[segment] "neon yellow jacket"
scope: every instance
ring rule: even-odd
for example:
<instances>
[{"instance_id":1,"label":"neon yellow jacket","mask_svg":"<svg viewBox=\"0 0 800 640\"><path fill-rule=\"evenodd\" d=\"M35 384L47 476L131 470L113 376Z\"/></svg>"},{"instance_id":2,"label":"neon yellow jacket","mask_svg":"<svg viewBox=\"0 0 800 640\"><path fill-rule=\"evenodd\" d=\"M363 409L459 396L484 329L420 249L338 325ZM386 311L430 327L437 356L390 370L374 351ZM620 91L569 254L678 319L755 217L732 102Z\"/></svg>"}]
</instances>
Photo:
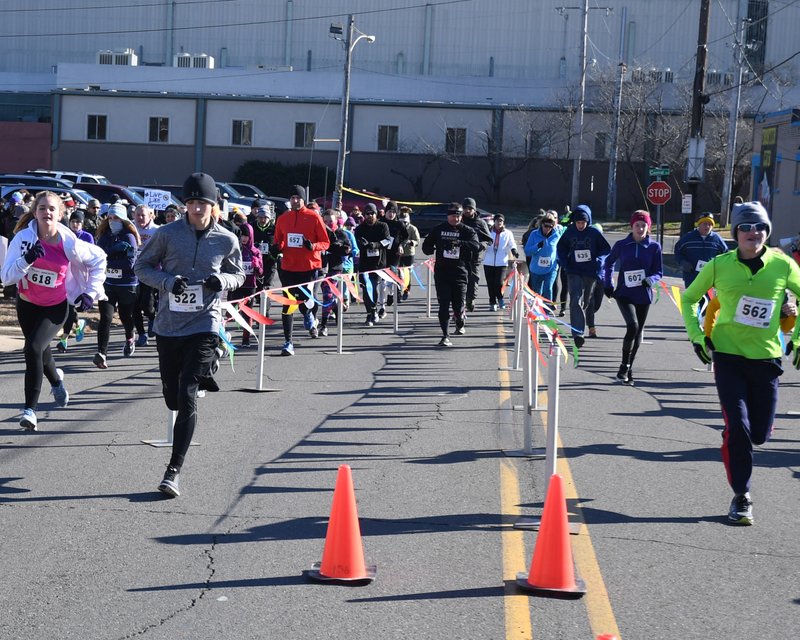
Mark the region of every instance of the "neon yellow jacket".
<instances>
[{"instance_id":1,"label":"neon yellow jacket","mask_svg":"<svg viewBox=\"0 0 800 640\"><path fill-rule=\"evenodd\" d=\"M737 251L733 250L718 256L707 263L681 297L681 308L687 332L692 342L700 341L704 335L696 314L698 300L711 288L715 288L720 304L720 310L710 336L716 351L741 356L750 359L762 359L779 358L783 354L779 337L780 325L780 312L786 288L800 296L800 268L795 261L780 252L767 248L761 258L765 266L754 275L748 266L739 261ZM744 296L760 301L763 318L763 326L752 326L741 321L754 308ZM791 337L796 345L800 326L798 322ZM764 315L769 306L762 301L771 301L771 313Z\"/></svg>"}]
</instances>

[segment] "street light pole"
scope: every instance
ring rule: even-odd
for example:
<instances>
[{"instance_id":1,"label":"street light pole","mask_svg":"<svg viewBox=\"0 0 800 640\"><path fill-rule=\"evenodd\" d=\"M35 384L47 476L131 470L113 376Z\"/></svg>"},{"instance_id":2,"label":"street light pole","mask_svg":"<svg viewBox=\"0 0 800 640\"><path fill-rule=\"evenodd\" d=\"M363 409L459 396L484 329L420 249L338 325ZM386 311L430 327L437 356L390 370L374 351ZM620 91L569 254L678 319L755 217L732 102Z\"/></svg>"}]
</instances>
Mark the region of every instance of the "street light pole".
<instances>
[{"instance_id":1,"label":"street light pole","mask_svg":"<svg viewBox=\"0 0 800 640\"><path fill-rule=\"evenodd\" d=\"M586 48L587 48L588 28L589 0L584 0L582 11L582 34L580 54L580 69L581 73L580 77L579 98L578 110L576 115L575 128L577 136L576 146L577 148L577 155L573 163L573 172L571 190L571 206L575 207L578 203L583 140L584 117L586 85L587 59Z\"/></svg>"},{"instance_id":2,"label":"street light pole","mask_svg":"<svg viewBox=\"0 0 800 640\"><path fill-rule=\"evenodd\" d=\"M612 220L616 219L617 197L617 172L619 127L620 121L623 83L626 66L624 62L620 62L618 68L618 81L615 93L614 110L612 125L611 142L612 146L610 152L608 181L607 186L607 212Z\"/></svg>"},{"instance_id":3,"label":"street light pole","mask_svg":"<svg viewBox=\"0 0 800 640\"><path fill-rule=\"evenodd\" d=\"M341 128L334 189L332 199L332 208L338 209L342 200L342 191L344 180L345 165L347 152L347 144L349 109L351 68L352 52L356 44L362 39L366 39L371 45L376 37L364 34L354 27L354 14L349 14L344 43L345 51L344 78L341 111ZM335 26L331 24L331 33L336 33ZM353 35L358 31L359 35L354 41ZM337 32L341 33L340 25Z\"/></svg>"}]
</instances>

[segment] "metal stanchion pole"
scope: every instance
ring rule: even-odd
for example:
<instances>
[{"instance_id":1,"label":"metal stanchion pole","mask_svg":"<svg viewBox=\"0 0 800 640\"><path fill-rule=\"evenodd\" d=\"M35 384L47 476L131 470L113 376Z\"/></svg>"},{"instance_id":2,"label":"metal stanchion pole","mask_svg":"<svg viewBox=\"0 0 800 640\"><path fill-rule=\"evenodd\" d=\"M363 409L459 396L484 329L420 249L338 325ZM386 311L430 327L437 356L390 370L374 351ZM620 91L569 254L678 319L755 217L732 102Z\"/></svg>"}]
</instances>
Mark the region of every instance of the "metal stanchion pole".
<instances>
[{"instance_id":1,"label":"metal stanchion pole","mask_svg":"<svg viewBox=\"0 0 800 640\"><path fill-rule=\"evenodd\" d=\"M515 313L515 329L514 333L515 337L514 356L512 370L520 370L520 358L523 326L524 306L524 297L521 288L517 288L516 293L517 296L514 307ZM519 277L516 281L519 282Z\"/></svg>"},{"instance_id":2,"label":"metal stanchion pole","mask_svg":"<svg viewBox=\"0 0 800 640\"><path fill-rule=\"evenodd\" d=\"M396 335L399 331L399 308L401 303L400 299L402 291L399 285L395 285L396 290L393 313L394 329Z\"/></svg>"},{"instance_id":3,"label":"metal stanchion pole","mask_svg":"<svg viewBox=\"0 0 800 640\"><path fill-rule=\"evenodd\" d=\"M560 371L560 359L557 345L554 340L550 345L550 350L548 360L548 405L545 474L545 482L544 491L546 496L551 475L556 474L557 458L558 425Z\"/></svg>"},{"instance_id":4,"label":"metal stanchion pole","mask_svg":"<svg viewBox=\"0 0 800 640\"><path fill-rule=\"evenodd\" d=\"M426 300L427 308L426 317L431 319L431 309L432 287L432 269L428 268L427 271L427 277Z\"/></svg>"},{"instance_id":5,"label":"metal stanchion pole","mask_svg":"<svg viewBox=\"0 0 800 640\"><path fill-rule=\"evenodd\" d=\"M343 354L343 323L344 309L343 311L344 303L344 293L342 293L343 297L338 306L337 313L337 354ZM344 279L340 279L340 285L344 289L345 286Z\"/></svg>"},{"instance_id":6,"label":"metal stanchion pole","mask_svg":"<svg viewBox=\"0 0 800 640\"><path fill-rule=\"evenodd\" d=\"M258 356L257 379L257 390L262 391L263 387L264 360L265 354L265 325L261 323L259 328L258 349L259 347ZM262 292L259 302L259 312L265 317L267 313L267 297L266 293Z\"/></svg>"}]
</instances>

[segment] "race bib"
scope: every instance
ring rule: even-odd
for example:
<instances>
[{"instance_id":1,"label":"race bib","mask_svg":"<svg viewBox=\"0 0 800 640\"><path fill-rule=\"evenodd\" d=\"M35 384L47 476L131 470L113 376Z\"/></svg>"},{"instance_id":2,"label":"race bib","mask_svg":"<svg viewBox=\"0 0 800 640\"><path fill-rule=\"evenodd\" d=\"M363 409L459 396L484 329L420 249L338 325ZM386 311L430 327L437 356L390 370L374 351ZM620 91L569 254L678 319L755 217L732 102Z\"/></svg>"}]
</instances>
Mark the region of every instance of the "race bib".
<instances>
[{"instance_id":1,"label":"race bib","mask_svg":"<svg viewBox=\"0 0 800 640\"><path fill-rule=\"evenodd\" d=\"M574 250L574 257L576 262L589 262L591 259L591 252L588 248L584 250Z\"/></svg>"},{"instance_id":2,"label":"race bib","mask_svg":"<svg viewBox=\"0 0 800 640\"><path fill-rule=\"evenodd\" d=\"M169 307L171 311L180 312L195 312L203 309L203 302L202 285L198 284L187 287L185 291L180 294L169 294Z\"/></svg>"},{"instance_id":3,"label":"race bib","mask_svg":"<svg viewBox=\"0 0 800 640\"><path fill-rule=\"evenodd\" d=\"M444 249L442 254L443 258L454 259L460 259L460 246L456 246L449 249Z\"/></svg>"},{"instance_id":4,"label":"race bib","mask_svg":"<svg viewBox=\"0 0 800 640\"><path fill-rule=\"evenodd\" d=\"M253 273L253 268L252 261L243 261L242 266L243 264L243 268L245 275L252 275Z\"/></svg>"},{"instance_id":5,"label":"race bib","mask_svg":"<svg viewBox=\"0 0 800 640\"><path fill-rule=\"evenodd\" d=\"M623 276L625 286L629 288L642 286L642 283L645 278L645 274L644 270L640 269L641 270L628 271L624 271Z\"/></svg>"},{"instance_id":6,"label":"race bib","mask_svg":"<svg viewBox=\"0 0 800 640\"><path fill-rule=\"evenodd\" d=\"M269 252L269 244L266 242L261 242L259 245L259 249L262 254L265 255Z\"/></svg>"},{"instance_id":7,"label":"race bib","mask_svg":"<svg viewBox=\"0 0 800 640\"><path fill-rule=\"evenodd\" d=\"M707 261L702 260L698 260L696 264L695 270L698 272L702 269L705 264L707 264Z\"/></svg>"},{"instance_id":8,"label":"race bib","mask_svg":"<svg viewBox=\"0 0 800 640\"><path fill-rule=\"evenodd\" d=\"M58 273L48 270L35 268L31 268L26 275L29 282L45 287L50 288L56 287Z\"/></svg>"},{"instance_id":9,"label":"race bib","mask_svg":"<svg viewBox=\"0 0 800 640\"><path fill-rule=\"evenodd\" d=\"M390 248L392 247L394 243L394 238L390 236L388 237L382 241L385 247Z\"/></svg>"},{"instance_id":10,"label":"race bib","mask_svg":"<svg viewBox=\"0 0 800 640\"><path fill-rule=\"evenodd\" d=\"M367 257L376 257L380 256L380 249L368 249L366 253Z\"/></svg>"},{"instance_id":11,"label":"race bib","mask_svg":"<svg viewBox=\"0 0 800 640\"><path fill-rule=\"evenodd\" d=\"M550 257L545 257L543 256L538 258L538 266L543 268L547 268L551 266L552 258Z\"/></svg>"},{"instance_id":12,"label":"race bib","mask_svg":"<svg viewBox=\"0 0 800 640\"><path fill-rule=\"evenodd\" d=\"M303 245L303 234L295 233L287 233L287 246L295 248L302 247Z\"/></svg>"},{"instance_id":13,"label":"race bib","mask_svg":"<svg viewBox=\"0 0 800 640\"><path fill-rule=\"evenodd\" d=\"M769 327L775 303L773 300L754 298L746 296L742 296L739 301L734 318L735 321L742 324L758 328L767 328Z\"/></svg>"},{"instance_id":14,"label":"race bib","mask_svg":"<svg viewBox=\"0 0 800 640\"><path fill-rule=\"evenodd\" d=\"M123 274L122 275L122 269L108 268L106 274L107 279L121 279Z\"/></svg>"}]
</instances>

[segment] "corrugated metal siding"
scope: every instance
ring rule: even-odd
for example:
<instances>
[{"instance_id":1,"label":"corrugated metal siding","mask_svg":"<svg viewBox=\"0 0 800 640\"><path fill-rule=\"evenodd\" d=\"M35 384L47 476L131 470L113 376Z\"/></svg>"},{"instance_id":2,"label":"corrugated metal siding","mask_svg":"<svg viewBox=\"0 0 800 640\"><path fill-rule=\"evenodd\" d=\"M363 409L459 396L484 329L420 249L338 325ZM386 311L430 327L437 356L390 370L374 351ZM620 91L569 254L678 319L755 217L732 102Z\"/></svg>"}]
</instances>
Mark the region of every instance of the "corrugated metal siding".
<instances>
[{"instance_id":1,"label":"corrugated metal siding","mask_svg":"<svg viewBox=\"0 0 800 640\"><path fill-rule=\"evenodd\" d=\"M168 50L210 54L216 58L217 66L285 65L287 0L245 0L200 4L175 3L174 28L169 32L171 1L165 0L162 7L116 6L110 9L106 0L45 0L32 11L25 0L4 0L4 28L0 38L0 71L47 71L60 62L94 62L98 50L131 48L141 55L140 64L172 63ZM439 5L431 1L430 74L437 76L488 76L492 57L495 76L545 81L558 79L560 58L565 57L568 78L575 80L579 74L581 11L570 8L561 16L553 5L529 0L475 0L466 3ZM328 35L330 22L345 22L348 11L356 14L356 27L377 37L375 44L359 43L354 51L353 67L381 74L422 74L427 11L424 6L398 9L394 0L293 0L292 9L290 65L304 71L310 49L312 70L339 69L344 61L343 46ZM594 62L589 75L613 72L618 60L623 7L635 32L629 60L632 66L671 68L679 81L692 81L700 4L695 0L591 0L587 57ZM800 22L800 8L771 3L767 50L767 67L794 54ZM739 0L720 0L711 9L709 68L728 71L733 65L730 47ZM40 38L31 37L45 20L56 23L59 31ZM613 8L608 16L602 7Z\"/></svg>"}]
</instances>

